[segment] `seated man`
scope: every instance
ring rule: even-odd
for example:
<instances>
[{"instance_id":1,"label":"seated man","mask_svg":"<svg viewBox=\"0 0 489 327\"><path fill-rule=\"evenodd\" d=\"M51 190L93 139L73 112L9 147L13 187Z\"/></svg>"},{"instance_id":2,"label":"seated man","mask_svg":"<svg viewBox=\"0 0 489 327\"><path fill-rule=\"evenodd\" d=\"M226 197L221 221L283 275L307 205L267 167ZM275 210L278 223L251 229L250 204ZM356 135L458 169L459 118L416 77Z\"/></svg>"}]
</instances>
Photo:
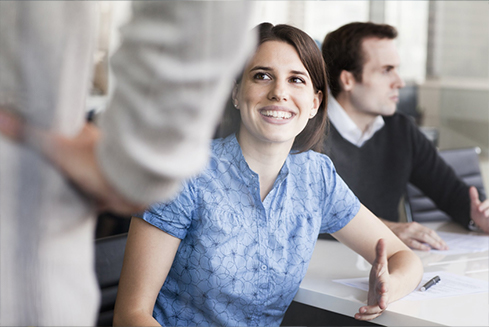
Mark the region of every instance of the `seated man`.
<instances>
[{"instance_id":1,"label":"seated man","mask_svg":"<svg viewBox=\"0 0 489 327\"><path fill-rule=\"evenodd\" d=\"M476 188L467 186L439 156L434 146L420 131L408 116L395 112L400 89L405 85L398 72L400 59L394 43L398 31L392 26L369 23L350 23L326 35L322 48L323 57L330 68L329 88L332 95L329 99L328 110L330 121L330 131L325 143L325 152L333 161L339 174L367 208L383 220L394 233L410 247L421 250L438 249L442 250L447 248L442 239L432 230L417 223L400 223L398 210L400 201L409 182L418 187L455 221L465 227L474 225L489 233L489 200L481 202Z\"/></svg>"}]
</instances>

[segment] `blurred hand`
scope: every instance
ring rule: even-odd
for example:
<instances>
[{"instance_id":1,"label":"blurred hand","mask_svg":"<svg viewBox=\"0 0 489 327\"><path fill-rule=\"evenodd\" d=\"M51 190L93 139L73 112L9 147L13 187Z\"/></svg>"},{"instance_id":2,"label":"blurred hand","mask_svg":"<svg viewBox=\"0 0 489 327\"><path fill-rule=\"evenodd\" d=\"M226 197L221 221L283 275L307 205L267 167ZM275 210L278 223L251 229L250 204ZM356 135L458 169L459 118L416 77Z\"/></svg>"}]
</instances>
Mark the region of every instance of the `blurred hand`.
<instances>
[{"instance_id":1,"label":"blurred hand","mask_svg":"<svg viewBox=\"0 0 489 327\"><path fill-rule=\"evenodd\" d=\"M429 251L431 248L439 250L448 250L448 246L446 244L442 239L435 231L416 222L404 223L399 223L382 220L393 232L400 239L408 246L413 249L418 250Z\"/></svg>"},{"instance_id":2,"label":"blurred hand","mask_svg":"<svg viewBox=\"0 0 489 327\"><path fill-rule=\"evenodd\" d=\"M477 189L473 186L469 188L469 193L471 201L471 218L478 227L485 233L489 233L489 200L487 199L483 202L480 201Z\"/></svg>"},{"instance_id":3,"label":"blurred hand","mask_svg":"<svg viewBox=\"0 0 489 327\"><path fill-rule=\"evenodd\" d=\"M371 320L381 315L387 307L389 302L389 296L390 276L388 266L387 253L384 239L379 239L376 246L376 258L372 265L369 277L369 286L367 306L363 306L359 308L359 312L355 315L355 319L362 320Z\"/></svg>"},{"instance_id":4,"label":"blurred hand","mask_svg":"<svg viewBox=\"0 0 489 327\"><path fill-rule=\"evenodd\" d=\"M91 124L86 124L77 136L70 138L34 127L27 124L19 117L0 108L0 133L14 141L24 144L36 150L50 161L84 194L95 201L99 210L107 210L124 215L129 215L144 210L145 205L133 202L120 195L109 183L105 178L98 164L95 154L96 145L101 136L98 128Z\"/></svg>"}]
</instances>

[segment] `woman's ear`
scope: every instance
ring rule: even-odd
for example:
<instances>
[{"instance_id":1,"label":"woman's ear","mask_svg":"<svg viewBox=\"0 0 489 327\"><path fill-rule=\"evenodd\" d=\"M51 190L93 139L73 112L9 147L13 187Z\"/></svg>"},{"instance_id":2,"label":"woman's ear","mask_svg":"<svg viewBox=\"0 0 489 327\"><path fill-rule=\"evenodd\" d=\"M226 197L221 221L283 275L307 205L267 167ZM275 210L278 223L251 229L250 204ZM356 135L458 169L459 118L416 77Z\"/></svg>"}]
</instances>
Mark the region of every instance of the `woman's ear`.
<instances>
[{"instance_id":1,"label":"woman's ear","mask_svg":"<svg viewBox=\"0 0 489 327\"><path fill-rule=\"evenodd\" d=\"M310 113L310 119L314 118L318 111L319 107L321 104L323 100L323 95L322 91L319 91L315 94L313 102L313 106Z\"/></svg>"},{"instance_id":2,"label":"woman's ear","mask_svg":"<svg viewBox=\"0 0 489 327\"><path fill-rule=\"evenodd\" d=\"M355 82L355 78L351 72L344 70L343 69L339 77L340 81L340 85L342 89L342 91L351 91L353 87Z\"/></svg>"},{"instance_id":3,"label":"woman's ear","mask_svg":"<svg viewBox=\"0 0 489 327\"><path fill-rule=\"evenodd\" d=\"M235 84L232 91L232 101L235 108L239 110L239 103L237 97L239 86L238 82L237 84L236 82Z\"/></svg>"}]
</instances>

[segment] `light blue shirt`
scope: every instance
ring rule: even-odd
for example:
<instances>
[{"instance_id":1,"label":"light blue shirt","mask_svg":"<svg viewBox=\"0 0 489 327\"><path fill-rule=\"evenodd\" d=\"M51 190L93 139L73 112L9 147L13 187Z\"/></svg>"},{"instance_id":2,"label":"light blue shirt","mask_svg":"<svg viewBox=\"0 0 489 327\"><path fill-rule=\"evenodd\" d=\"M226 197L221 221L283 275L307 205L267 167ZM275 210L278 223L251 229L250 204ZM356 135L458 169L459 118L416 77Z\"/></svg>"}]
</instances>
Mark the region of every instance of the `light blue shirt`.
<instances>
[{"instance_id":1,"label":"light blue shirt","mask_svg":"<svg viewBox=\"0 0 489 327\"><path fill-rule=\"evenodd\" d=\"M319 233L333 233L344 227L359 211L360 203L336 172L328 156L311 151L289 155L270 192L262 203L260 196L258 175L250 169L243 156L236 138L233 134L225 139L215 140L212 145L212 155L208 167L198 176L187 182L181 194L170 203L153 205L143 216L145 221L182 240L167 278L157 298L153 313L158 322L165 325L277 326L281 323L284 313L294 297L305 274Z\"/></svg>"}]
</instances>

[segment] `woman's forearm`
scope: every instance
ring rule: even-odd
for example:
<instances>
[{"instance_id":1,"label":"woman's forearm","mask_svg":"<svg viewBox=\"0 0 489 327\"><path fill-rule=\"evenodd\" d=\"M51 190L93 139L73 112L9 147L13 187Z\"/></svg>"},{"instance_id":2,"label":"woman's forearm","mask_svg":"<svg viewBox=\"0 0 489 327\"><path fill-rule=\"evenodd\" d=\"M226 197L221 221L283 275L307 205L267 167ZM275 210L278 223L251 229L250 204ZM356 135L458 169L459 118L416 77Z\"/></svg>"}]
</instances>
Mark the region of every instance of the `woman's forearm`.
<instances>
[{"instance_id":1,"label":"woman's forearm","mask_svg":"<svg viewBox=\"0 0 489 327\"><path fill-rule=\"evenodd\" d=\"M142 311L143 310L134 310L130 312L114 312L113 326L161 326L152 316L152 315Z\"/></svg>"},{"instance_id":2,"label":"woman's forearm","mask_svg":"<svg viewBox=\"0 0 489 327\"><path fill-rule=\"evenodd\" d=\"M388 260L388 264L391 283L390 284L392 288L389 297L389 302L393 302L405 296L414 290L421 280L423 272L423 267L420 258L410 250L402 250L392 255Z\"/></svg>"}]
</instances>

